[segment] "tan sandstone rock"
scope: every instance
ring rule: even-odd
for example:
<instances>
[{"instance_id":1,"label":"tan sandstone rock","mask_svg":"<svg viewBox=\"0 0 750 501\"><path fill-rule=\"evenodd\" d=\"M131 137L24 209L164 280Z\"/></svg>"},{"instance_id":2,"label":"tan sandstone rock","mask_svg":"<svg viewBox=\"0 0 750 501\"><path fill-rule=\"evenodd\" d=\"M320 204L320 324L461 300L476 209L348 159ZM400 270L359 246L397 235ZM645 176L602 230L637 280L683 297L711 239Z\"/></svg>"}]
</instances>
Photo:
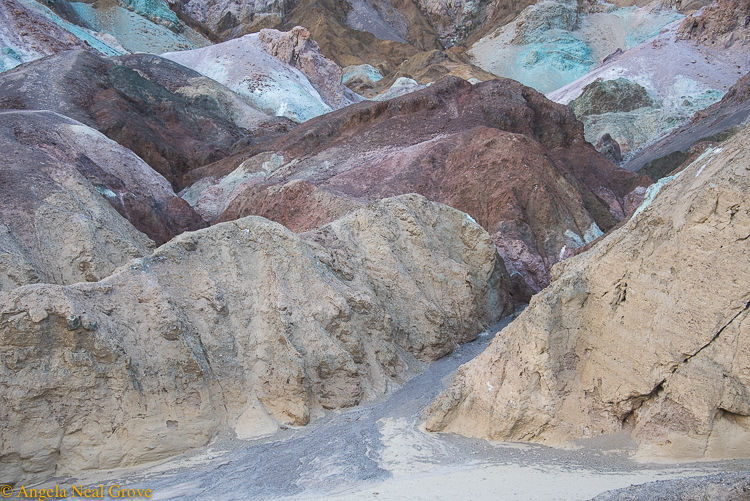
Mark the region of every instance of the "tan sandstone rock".
<instances>
[{"instance_id":1,"label":"tan sandstone rock","mask_svg":"<svg viewBox=\"0 0 750 501\"><path fill-rule=\"evenodd\" d=\"M484 354L460 368L453 384L434 401L428 411L427 429L501 440L517 440L556 444L577 438L630 429L643 454L688 458L750 457L750 258L750 198L750 131L746 130L718 148L705 153L665 187L655 200L591 250L555 266L551 285L535 297L524 313L494 339Z\"/></svg>"},{"instance_id":2,"label":"tan sandstone rock","mask_svg":"<svg viewBox=\"0 0 750 501\"><path fill-rule=\"evenodd\" d=\"M31 285L0 293L0 430L0 477L6 482L30 481L87 469L115 467L159 459L206 443L220 430L230 428L241 438L271 433L278 424L305 425L315 409L349 407L399 386L413 374L414 358L428 362L441 357L511 311L510 280L489 235L464 213L413 194L377 201L319 229L298 235L262 217L249 217L178 236L147 257L134 260L103 281L69 286Z\"/></svg>"}]
</instances>

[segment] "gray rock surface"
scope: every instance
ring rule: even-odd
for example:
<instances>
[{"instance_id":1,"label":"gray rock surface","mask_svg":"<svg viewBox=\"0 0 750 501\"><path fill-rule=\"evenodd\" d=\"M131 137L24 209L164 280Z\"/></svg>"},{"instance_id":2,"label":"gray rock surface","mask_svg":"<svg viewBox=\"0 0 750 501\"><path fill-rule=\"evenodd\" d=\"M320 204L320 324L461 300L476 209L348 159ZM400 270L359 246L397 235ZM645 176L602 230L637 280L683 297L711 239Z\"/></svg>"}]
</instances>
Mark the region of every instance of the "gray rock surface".
<instances>
[{"instance_id":1,"label":"gray rock surface","mask_svg":"<svg viewBox=\"0 0 750 501\"><path fill-rule=\"evenodd\" d=\"M724 473L685 479L658 481L632 487L609 491L595 497L590 501L667 501L672 500L709 501L745 501L750 499L750 472L737 472L735 473Z\"/></svg>"}]
</instances>

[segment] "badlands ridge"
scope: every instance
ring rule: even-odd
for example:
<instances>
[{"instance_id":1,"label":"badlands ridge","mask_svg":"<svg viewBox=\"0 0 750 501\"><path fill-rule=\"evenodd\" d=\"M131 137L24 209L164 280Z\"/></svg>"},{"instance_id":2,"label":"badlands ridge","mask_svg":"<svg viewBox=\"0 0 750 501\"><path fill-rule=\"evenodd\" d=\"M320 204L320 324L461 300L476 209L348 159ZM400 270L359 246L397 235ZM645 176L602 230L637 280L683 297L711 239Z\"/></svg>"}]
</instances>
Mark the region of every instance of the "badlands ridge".
<instances>
[{"instance_id":1,"label":"badlands ridge","mask_svg":"<svg viewBox=\"0 0 750 501\"><path fill-rule=\"evenodd\" d=\"M10 0L0 5L0 479L13 487L160 461L218 442L249 448L347 410L382 402L508 315L517 315L480 354L443 382L429 379L434 400L409 411L409 421L377 421L384 436L424 436L424 443L457 440L447 433L496 442L527 442L566 447L582 438L629 436L641 461L750 458L750 246L750 131L745 129L750 113L750 3L746 0L629 2L575 1L309 0L262 2L215 0ZM716 479L730 483L727 500L747 482L745 473ZM389 463L387 451L369 443L382 463Z\"/></svg>"}]
</instances>

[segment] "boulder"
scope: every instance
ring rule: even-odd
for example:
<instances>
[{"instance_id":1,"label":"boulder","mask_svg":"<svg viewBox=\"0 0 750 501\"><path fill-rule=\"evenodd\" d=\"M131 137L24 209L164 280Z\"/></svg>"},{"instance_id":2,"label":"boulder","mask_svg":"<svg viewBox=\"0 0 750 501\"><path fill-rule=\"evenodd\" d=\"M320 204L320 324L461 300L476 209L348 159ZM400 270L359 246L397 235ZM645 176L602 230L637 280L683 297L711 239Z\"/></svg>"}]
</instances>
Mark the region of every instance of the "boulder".
<instances>
[{"instance_id":1,"label":"boulder","mask_svg":"<svg viewBox=\"0 0 750 501\"><path fill-rule=\"evenodd\" d=\"M586 86L580 96L569 103L578 118L591 115L599 115L607 113L627 112L646 107L659 107L658 103L654 101L643 86L622 77L615 80L597 80Z\"/></svg>"},{"instance_id":2,"label":"boulder","mask_svg":"<svg viewBox=\"0 0 750 501\"><path fill-rule=\"evenodd\" d=\"M597 141L595 145L596 150L611 161L615 163L618 163L622 161L621 149L618 142L612 138L609 133L604 133Z\"/></svg>"}]
</instances>

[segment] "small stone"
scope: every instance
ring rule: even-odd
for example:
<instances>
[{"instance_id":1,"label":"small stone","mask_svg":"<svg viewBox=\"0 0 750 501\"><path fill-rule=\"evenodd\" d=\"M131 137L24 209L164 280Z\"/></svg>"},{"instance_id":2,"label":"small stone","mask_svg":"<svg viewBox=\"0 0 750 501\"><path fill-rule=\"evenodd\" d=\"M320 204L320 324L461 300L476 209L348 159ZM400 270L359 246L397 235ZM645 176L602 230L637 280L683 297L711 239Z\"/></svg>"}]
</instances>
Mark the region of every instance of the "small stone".
<instances>
[{"instance_id":1,"label":"small stone","mask_svg":"<svg viewBox=\"0 0 750 501\"><path fill-rule=\"evenodd\" d=\"M85 315L82 319L81 324L85 330L89 331L93 331L97 329L98 326L97 321Z\"/></svg>"},{"instance_id":2,"label":"small stone","mask_svg":"<svg viewBox=\"0 0 750 501\"><path fill-rule=\"evenodd\" d=\"M75 330L81 325L80 318L78 315L68 315L66 318L66 325L67 329L71 331Z\"/></svg>"},{"instance_id":3,"label":"small stone","mask_svg":"<svg viewBox=\"0 0 750 501\"><path fill-rule=\"evenodd\" d=\"M34 323L38 323L42 321L48 317L47 311L43 308L31 308L28 313L30 318Z\"/></svg>"}]
</instances>

